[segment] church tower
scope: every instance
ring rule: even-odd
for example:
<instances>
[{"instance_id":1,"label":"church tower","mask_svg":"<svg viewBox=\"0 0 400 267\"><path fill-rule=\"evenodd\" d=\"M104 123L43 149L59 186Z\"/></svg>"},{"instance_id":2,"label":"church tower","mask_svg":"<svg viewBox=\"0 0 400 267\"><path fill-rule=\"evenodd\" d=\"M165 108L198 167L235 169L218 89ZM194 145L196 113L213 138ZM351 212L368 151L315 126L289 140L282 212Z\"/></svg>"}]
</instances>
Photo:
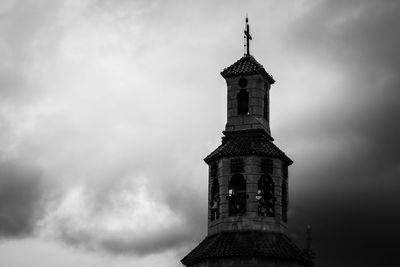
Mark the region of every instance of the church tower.
<instances>
[{"instance_id":1,"label":"church tower","mask_svg":"<svg viewBox=\"0 0 400 267\"><path fill-rule=\"evenodd\" d=\"M227 121L221 145L203 160L209 165L208 208L208 236L181 261L184 265L190 267L250 267L283 266L287 267L298 266L308 267L313 265L310 254L298 248L289 237L287 222L288 198L288 168L293 162L287 155L274 144L270 129L269 94L271 86L275 81L250 53L249 42L252 38L249 29L248 19L246 18L245 38L246 42L246 52L244 56L221 72L222 77L227 81Z\"/></svg>"}]
</instances>

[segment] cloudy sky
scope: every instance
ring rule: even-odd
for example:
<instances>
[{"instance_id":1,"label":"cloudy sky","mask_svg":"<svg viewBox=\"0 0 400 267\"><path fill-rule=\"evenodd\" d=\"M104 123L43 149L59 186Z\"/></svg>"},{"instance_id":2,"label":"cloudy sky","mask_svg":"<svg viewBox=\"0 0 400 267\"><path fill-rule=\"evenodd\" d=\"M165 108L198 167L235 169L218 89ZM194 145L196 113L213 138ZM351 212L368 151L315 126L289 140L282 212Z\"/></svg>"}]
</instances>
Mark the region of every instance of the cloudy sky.
<instances>
[{"instance_id":1,"label":"cloudy sky","mask_svg":"<svg viewBox=\"0 0 400 267\"><path fill-rule=\"evenodd\" d=\"M398 256L400 194L400 122L400 51L400 3L396 1L315 1L307 0L285 1L235 1L87 0L81 1L29 0L23 1L1 0L0 8L0 266L116 266L181 266L179 260L206 236L206 197L207 165L201 160L219 145L226 120L226 85L219 72L243 56L243 31L245 13L249 14L253 39L250 51L276 80L271 91L271 128L275 143L295 161L290 170L290 200L289 221L293 239L303 247L305 226L311 223L313 231L313 247L317 254L317 266L389 266Z\"/></svg>"}]
</instances>

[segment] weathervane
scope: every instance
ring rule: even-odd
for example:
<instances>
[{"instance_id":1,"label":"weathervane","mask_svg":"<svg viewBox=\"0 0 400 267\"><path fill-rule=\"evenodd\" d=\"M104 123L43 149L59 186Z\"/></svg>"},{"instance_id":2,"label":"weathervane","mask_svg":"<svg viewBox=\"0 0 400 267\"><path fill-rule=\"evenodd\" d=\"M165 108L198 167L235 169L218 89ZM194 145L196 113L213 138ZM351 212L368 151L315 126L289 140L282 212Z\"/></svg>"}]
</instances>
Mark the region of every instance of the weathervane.
<instances>
[{"instance_id":1,"label":"weathervane","mask_svg":"<svg viewBox=\"0 0 400 267\"><path fill-rule=\"evenodd\" d=\"M246 46L246 51L245 56L249 56L250 54L250 40L252 40L252 38L250 34L250 27L248 23L248 18L246 13L246 27L244 31L245 36L243 37L246 39L245 48Z\"/></svg>"}]
</instances>

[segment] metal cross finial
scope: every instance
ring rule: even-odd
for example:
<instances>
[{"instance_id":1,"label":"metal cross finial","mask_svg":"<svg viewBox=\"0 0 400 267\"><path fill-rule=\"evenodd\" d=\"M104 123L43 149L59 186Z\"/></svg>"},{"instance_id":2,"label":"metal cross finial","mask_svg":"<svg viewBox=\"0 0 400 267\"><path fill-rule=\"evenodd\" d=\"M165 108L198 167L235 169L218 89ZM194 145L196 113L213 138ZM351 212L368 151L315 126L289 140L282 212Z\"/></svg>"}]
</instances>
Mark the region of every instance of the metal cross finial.
<instances>
[{"instance_id":1,"label":"metal cross finial","mask_svg":"<svg viewBox=\"0 0 400 267\"><path fill-rule=\"evenodd\" d=\"M252 38L250 34L250 27L248 23L248 18L246 14L246 27L244 31L245 36L244 37L246 40L246 45L245 43L246 51L245 55L248 56L250 55L250 40L252 40Z\"/></svg>"}]
</instances>

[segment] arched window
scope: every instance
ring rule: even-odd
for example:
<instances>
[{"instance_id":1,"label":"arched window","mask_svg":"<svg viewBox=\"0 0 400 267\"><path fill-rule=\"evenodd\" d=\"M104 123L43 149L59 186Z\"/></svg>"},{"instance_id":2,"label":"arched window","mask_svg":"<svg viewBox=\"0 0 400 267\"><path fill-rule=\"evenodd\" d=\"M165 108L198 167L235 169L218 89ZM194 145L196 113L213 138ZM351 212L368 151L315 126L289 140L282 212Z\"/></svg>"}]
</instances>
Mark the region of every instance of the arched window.
<instances>
[{"instance_id":1,"label":"arched window","mask_svg":"<svg viewBox=\"0 0 400 267\"><path fill-rule=\"evenodd\" d=\"M284 179L287 179L288 177L288 166L285 162L284 164L283 162L282 171Z\"/></svg>"},{"instance_id":2,"label":"arched window","mask_svg":"<svg viewBox=\"0 0 400 267\"><path fill-rule=\"evenodd\" d=\"M210 174L211 178L213 178L217 177L218 173L218 164L216 161L211 164L210 165Z\"/></svg>"},{"instance_id":3,"label":"arched window","mask_svg":"<svg viewBox=\"0 0 400 267\"><path fill-rule=\"evenodd\" d=\"M266 92L264 96L264 118L267 120L269 120L269 106L268 93Z\"/></svg>"},{"instance_id":4,"label":"arched window","mask_svg":"<svg viewBox=\"0 0 400 267\"><path fill-rule=\"evenodd\" d=\"M264 110L263 115L266 120L269 120L269 87L268 83L264 83L264 92L265 90L264 99Z\"/></svg>"},{"instance_id":5,"label":"arched window","mask_svg":"<svg viewBox=\"0 0 400 267\"><path fill-rule=\"evenodd\" d=\"M220 200L219 193L219 185L218 180L216 177L213 181L211 189L211 199L210 203L211 217L211 221L212 221L219 218L219 204Z\"/></svg>"},{"instance_id":6,"label":"arched window","mask_svg":"<svg viewBox=\"0 0 400 267\"><path fill-rule=\"evenodd\" d=\"M284 180L282 182L282 220L285 222L287 222L287 218L288 204L288 191L287 182L288 181Z\"/></svg>"},{"instance_id":7,"label":"arched window","mask_svg":"<svg viewBox=\"0 0 400 267\"><path fill-rule=\"evenodd\" d=\"M261 216L266 216L273 217L275 214L275 210L274 206L276 198L275 199L274 190L274 183L271 176L267 175L262 175L259 180L258 183L258 192L256 196L256 198L258 201L258 215Z\"/></svg>"},{"instance_id":8,"label":"arched window","mask_svg":"<svg viewBox=\"0 0 400 267\"><path fill-rule=\"evenodd\" d=\"M273 174L273 168L274 164L272 159L267 158L263 158L262 160L261 158L261 171L266 174Z\"/></svg>"},{"instance_id":9,"label":"arched window","mask_svg":"<svg viewBox=\"0 0 400 267\"><path fill-rule=\"evenodd\" d=\"M238 115L248 114L249 108L249 95L247 91L243 89L237 94L237 101Z\"/></svg>"},{"instance_id":10,"label":"arched window","mask_svg":"<svg viewBox=\"0 0 400 267\"><path fill-rule=\"evenodd\" d=\"M230 216L234 215L243 214L246 212L246 197L247 199L246 190L246 181L242 175L240 174L236 174L234 175L233 175L231 179L230 179L228 192L229 194L228 199L229 197L229 214Z\"/></svg>"}]
</instances>

